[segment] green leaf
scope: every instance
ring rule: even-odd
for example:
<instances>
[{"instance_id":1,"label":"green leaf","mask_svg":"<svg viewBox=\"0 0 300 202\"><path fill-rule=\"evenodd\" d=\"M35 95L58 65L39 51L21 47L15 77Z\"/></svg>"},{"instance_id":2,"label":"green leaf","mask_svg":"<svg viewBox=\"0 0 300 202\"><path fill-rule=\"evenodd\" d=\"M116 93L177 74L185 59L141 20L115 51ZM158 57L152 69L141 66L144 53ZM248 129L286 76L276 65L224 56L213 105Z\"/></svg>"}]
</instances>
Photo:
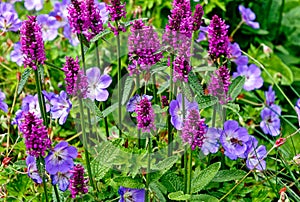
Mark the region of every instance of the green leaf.
<instances>
[{"instance_id":1,"label":"green leaf","mask_svg":"<svg viewBox=\"0 0 300 202\"><path fill-rule=\"evenodd\" d=\"M197 76L192 72L190 72L188 78L188 82L191 87L193 90L193 92L199 96L203 95L203 89L202 85L201 85L199 80Z\"/></svg>"},{"instance_id":2,"label":"green leaf","mask_svg":"<svg viewBox=\"0 0 300 202\"><path fill-rule=\"evenodd\" d=\"M98 145L91 150L94 154L95 161L104 165L108 166L114 163L114 159L116 159L119 154L119 150L110 142L100 142L102 143L98 143Z\"/></svg>"},{"instance_id":3,"label":"green leaf","mask_svg":"<svg viewBox=\"0 0 300 202\"><path fill-rule=\"evenodd\" d=\"M190 87L184 83L181 83L181 88L185 97L186 97L189 102L192 102L194 100L194 96Z\"/></svg>"},{"instance_id":4,"label":"green leaf","mask_svg":"<svg viewBox=\"0 0 300 202\"><path fill-rule=\"evenodd\" d=\"M93 101L89 99L85 99L83 100L85 105L89 108L91 112L95 114L97 121L101 120L103 118L103 114L97 106L94 101Z\"/></svg>"},{"instance_id":5,"label":"green leaf","mask_svg":"<svg viewBox=\"0 0 300 202\"><path fill-rule=\"evenodd\" d=\"M18 86L18 94L20 94L24 87L31 73L32 68L31 70L31 68L26 68L22 74L19 85Z\"/></svg>"},{"instance_id":6,"label":"green leaf","mask_svg":"<svg viewBox=\"0 0 300 202\"><path fill-rule=\"evenodd\" d=\"M233 102L240 93L242 91L244 84L246 80L245 77L241 76L239 76L235 78L232 82L229 87L229 89L228 93L230 98L231 98L231 102Z\"/></svg>"},{"instance_id":7,"label":"green leaf","mask_svg":"<svg viewBox=\"0 0 300 202\"><path fill-rule=\"evenodd\" d=\"M171 172L167 172L166 174L161 177L161 183L168 189L168 193L169 192L183 191L184 190L184 186L182 177L177 176L175 173Z\"/></svg>"},{"instance_id":8,"label":"green leaf","mask_svg":"<svg viewBox=\"0 0 300 202\"><path fill-rule=\"evenodd\" d=\"M220 168L221 164L222 163L218 162L211 165L205 169L200 172L199 175L193 177L191 184L192 189L192 193L195 193L201 191L215 176Z\"/></svg>"},{"instance_id":9,"label":"green leaf","mask_svg":"<svg viewBox=\"0 0 300 202\"><path fill-rule=\"evenodd\" d=\"M196 96L196 100L198 104L200 109L203 109L211 106L217 103L218 102L218 98L214 96L200 96L202 97Z\"/></svg>"},{"instance_id":10,"label":"green leaf","mask_svg":"<svg viewBox=\"0 0 300 202\"><path fill-rule=\"evenodd\" d=\"M218 202L219 200L215 197L210 195L204 194L201 194L197 195L192 195L191 200L190 198L190 202Z\"/></svg>"},{"instance_id":11,"label":"green leaf","mask_svg":"<svg viewBox=\"0 0 300 202\"><path fill-rule=\"evenodd\" d=\"M114 104L108 107L104 110L103 109L102 115L103 113L103 117L106 117L116 109L117 109L118 105L118 103L114 103Z\"/></svg>"},{"instance_id":12,"label":"green leaf","mask_svg":"<svg viewBox=\"0 0 300 202\"><path fill-rule=\"evenodd\" d=\"M247 174L245 171L241 170L220 170L215 176L212 181L215 182L224 182L233 180L237 180L243 177Z\"/></svg>"},{"instance_id":13,"label":"green leaf","mask_svg":"<svg viewBox=\"0 0 300 202\"><path fill-rule=\"evenodd\" d=\"M158 199L158 201L162 202L166 202L166 200L163 194L166 194L167 192L166 188L160 183L157 181L155 182L151 182L149 185L149 186L152 191L153 193L154 191L154 197Z\"/></svg>"},{"instance_id":14,"label":"green leaf","mask_svg":"<svg viewBox=\"0 0 300 202\"><path fill-rule=\"evenodd\" d=\"M170 81L169 80L165 82L161 85L160 86L158 90L157 94L161 94L163 92L168 88L169 88L170 84Z\"/></svg>"},{"instance_id":15,"label":"green leaf","mask_svg":"<svg viewBox=\"0 0 300 202\"><path fill-rule=\"evenodd\" d=\"M119 186L122 186L128 188L130 188L141 189L145 187L145 186L142 181L142 180L135 179L130 177L116 177L118 178L114 178L113 180L119 188Z\"/></svg>"},{"instance_id":16,"label":"green leaf","mask_svg":"<svg viewBox=\"0 0 300 202\"><path fill-rule=\"evenodd\" d=\"M122 101L122 105L125 105L127 101L128 99L129 101L129 97L132 90L133 80L134 79L130 76L128 76L125 81L125 85L123 91Z\"/></svg>"},{"instance_id":17,"label":"green leaf","mask_svg":"<svg viewBox=\"0 0 300 202\"><path fill-rule=\"evenodd\" d=\"M171 156L167 158L161 161L160 161L156 164L152 166L153 169L158 170L163 172L163 173L169 170L176 162L178 158L177 156Z\"/></svg>"},{"instance_id":18,"label":"green leaf","mask_svg":"<svg viewBox=\"0 0 300 202\"><path fill-rule=\"evenodd\" d=\"M90 42L94 42L99 41L97 40L111 33L111 30L109 29L105 29L105 30L96 35L95 37L90 40Z\"/></svg>"},{"instance_id":19,"label":"green leaf","mask_svg":"<svg viewBox=\"0 0 300 202\"><path fill-rule=\"evenodd\" d=\"M191 198L191 195L185 194L184 195L183 191L179 191L177 192L173 192L169 194L168 193L168 198L172 200L180 201L183 200L187 200Z\"/></svg>"}]
</instances>

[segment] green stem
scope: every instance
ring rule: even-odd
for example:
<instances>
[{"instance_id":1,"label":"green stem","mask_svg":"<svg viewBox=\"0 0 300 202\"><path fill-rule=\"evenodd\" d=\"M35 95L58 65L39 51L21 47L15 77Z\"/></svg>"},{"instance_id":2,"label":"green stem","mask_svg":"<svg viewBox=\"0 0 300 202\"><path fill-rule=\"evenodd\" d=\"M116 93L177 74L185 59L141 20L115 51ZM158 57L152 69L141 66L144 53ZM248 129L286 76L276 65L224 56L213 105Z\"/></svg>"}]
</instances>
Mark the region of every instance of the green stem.
<instances>
[{"instance_id":1,"label":"green stem","mask_svg":"<svg viewBox=\"0 0 300 202\"><path fill-rule=\"evenodd\" d=\"M245 22L243 20L241 21L240 22L231 34L230 37L232 38L237 31L239 28L240 30L241 25Z\"/></svg>"},{"instance_id":2,"label":"green stem","mask_svg":"<svg viewBox=\"0 0 300 202\"><path fill-rule=\"evenodd\" d=\"M136 75L136 90L138 95L140 95L140 80L138 72ZM138 131L138 148L141 148L141 129L137 129Z\"/></svg>"},{"instance_id":3,"label":"green stem","mask_svg":"<svg viewBox=\"0 0 300 202\"><path fill-rule=\"evenodd\" d=\"M121 65L120 48L120 39L119 34L115 37L117 37L117 51L118 67L118 114L119 130L119 136L121 139L122 135L122 115L121 106L122 108L121 101L122 100L121 97L122 97L121 92ZM118 22L116 19L115 24L116 22L117 31L119 28Z\"/></svg>"},{"instance_id":4,"label":"green stem","mask_svg":"<svg viewBox=\"0 0 300 202\"><path fill-rule=\"evenodd\" d=\"M38 100L41 113L43 119L43 123L46 127L48 124L46 113L45 101L43 95L42 96L42 91L40 79L38 70L35 70L34 73L35 73L36 87L37 88Z\"/></svg>"},{"instance_id":5,"label":"green stem","mask_svg":"<svg viewBox=\"0 0 300 202\"><path fill-rule=\"evenodd\" d=\"M83 142L85 157L89 179L94 190L96 190L96 187L95 187L92 175L91 167L90 164L89 153L87 149L87 138L86 134L85 125L84 111L83 106L82 99L79 98L80 114L81 123L83 138Z\"/></svg>"},{"instance_id":6,"label":"green stem","mask_svg":"<svg viewBox=\"0 0 300 202\"><path fill-rule=\"evenodd\" d=\"M62 68L55 66L57 65L52 64L49 62L45 61L44 63L48 66L52 67L54 69L61 71L63 71Z\"/></svg>"},{"instance_id":7,"label":"green stem","mask_svg":"<svg viewBox=\"0 0 300 202\"><path fill-rule=\"evenodd\" d=\"M43 186L45 197L46 202L49 202L47 187L46 181L45 168L45 162L43 157L39 156L37 159L37 167L39 172L43 172L42 173L38 173L42 176Z\"/></svg>"},{"instance_id":8,"label":"green stem","mask_svg":"<svg viewBox=\"0 0 300 202\"><path fill-rule=\"evenodd\" d=\"M43 185L45 197L46 202L48 202L49 201L48 196L47 188L45 176L43 173L42 182L43 180Z\"/></svg>"},{"instance_id":9,"label":"green stem","mask_svg":"<svg viewBox=\"0 0 300 202\"><path fill-rule=\"evenodd\" d=\"M188 149L188 163L187 167L188 166L186 170L187 170L187 189L186 193L189 194L191 194L191 185L192 169L192 151L190 147Z\"/></svg>"},{"instance_id":10,"label":"green stem","mask_svg":"<svg viewBox=\"0 0 300 202\"><path fill-rule=\"evenodd\" d=\"M212 127L215 127L216 119L216 113L217 109L215 108L217 108L217 104L215 104L214 106L213 104L213 109L212 122Z\"/></svg>"},{"instance_id":11,"label":"green stem","mask_svg":"<svg viewBox=\"0 0 300 202\"><path fill-rule=\"evenodd\" d=\"M158 102L157 97L156 82L156 78L155 74L152 76L153 80L153 91L154 97L154 101L157 105L157 100Z\"/></svg>"},{"instance_id":12,"label":"green stem","mask_svg":"<svg viewBox=\"0 0 300 202\"><path fill-rule=\"evenodd\" d=\"M96 48L96 54L98 69L99 67L101 71L100 63L100 59L99 52L98 41L95 42ZM108 139L109 135L108 124L107 117L104 117L104 121L106 136ZM106 107L105 100L103 103L102 101L101 110L102 112ZM102 73L104 73L104 69L103 68Z\"/></svg>"},{"instance_id":13,"label":"green stem","mask_svg":"<svg viewBox=\"0 0 300 202\"><path fill-rule=\"evenodd\" d=\"M151 157L150 159L151 155L151 137L149 132L148 137L148 153L147 168L146 180L147 188L147 201L150 202L150 192L149 188L150 180L150 165Z\"/></svg>"},{"instance_id":14,"label":"green stem","mask_svg":"<svg viewBox=\"0 0 300 202\"><path fill-rule=\"evenodd\" d=\"M168 127L168 156L170 156L172 155L173 145L173 136L172 132L171 117L169 113L168 120L168 125L167 123ZM173 87L173 64L174 56L172 53L170 60L170 84L169 99L169 103L171 102L173 97L172 93Z\"/></svg>"},{"instance_id":15,"label":"green stem","mask_svg":"<svg viewBox=\"0 0 300 202\"><path fill-rule=\"evenodd\" d=\"M60 202L60 200L58 190L56 185L53 185L56 198L56 201L59 202Z\"/></svg>"}]
</instances>

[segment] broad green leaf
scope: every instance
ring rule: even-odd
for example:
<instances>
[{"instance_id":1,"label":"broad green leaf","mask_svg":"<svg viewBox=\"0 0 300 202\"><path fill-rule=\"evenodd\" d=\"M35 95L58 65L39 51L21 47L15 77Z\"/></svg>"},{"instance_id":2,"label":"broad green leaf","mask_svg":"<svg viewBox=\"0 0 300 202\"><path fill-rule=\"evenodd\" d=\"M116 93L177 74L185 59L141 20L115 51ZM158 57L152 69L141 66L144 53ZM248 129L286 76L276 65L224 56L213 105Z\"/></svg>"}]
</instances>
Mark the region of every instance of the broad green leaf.
<instances>
[{"instance_id":1,"label":"broad green leaf","mask_svg":"<svg viewBox=\"0 0 300 202\"><path fill-rule=\"evenodd\" d=\"M160 108L162 107L156 104L155 104L152 106L155 114L160 114L164 112L168 111L168 107ZM133 112L132 117L135 117L134 113Z\"/></svg>"},{"instance_id":2,"label":"broad green leaf","mask_svg":"<svg viewBox=\"0 0 300 202\"><path fill-rule=\"evenodd\" d=\"M152 166L153 169L158 170L164 172L168 171L176 162L178 158L177 156L171 156L167 158L161 161L160 161L156 164Z\"/></svg>"},{"instance_id":3,"label":"broad green leaf","mask_svg":"<svg viewBox=\"0 0 300 202\"><path fill-rule=\"evenodd\" d=\"M164 196L164 194L168 193L167 192L166 188L160 183L157 180L156 182L152 182L149 184L150 188L154 194L154 196L158 201L162 202L166 202L166 200Z\"/></svg>"},{"instance_id":4,"label":"broad green leaf","mask_svg":"<svg viewBox=\"0 0 300 202\"><path fill-rule=\"evenodd\" d=\"M182 177L177 176L175 173L171 172L167 172L166 174L161 177L161 183L168 189L168 193L169 192L183 191L184 190L184 186Z\"/></svg>"},{"instance_id":5,"label":"broad green leaf","mask_svg":"<svg viewBox=\"0 0 300 202\"><path fill-rule=\"evenodd\" d=\"M198 195L192 195L190 201L191 202L218 202L219 200L215 197L210 195L204 194L200 194Z\"/></svg>"},{"instance_id":6,"label":"broad green leaf","mask_svg":"<svg viewBox=\"0 0 300 202\"><path fill-rule=\"evenodd\" d=\"M104 165L108 166L114 163L114 159L116 159L119 154L119 150L116 149L116 145L115 147L111 142L100 142L102 143L97 143L99 144L91 149L91 150L93 153L95 160L96 161Z\"/></svg>"},{"instance_id":7,"label":"broad green leaf","mask_svg":"<svg viewBox=\"0 0 300 202\"><path fill-rule=\"evenodd\" d=\"M215 176L220 168L221 164L222 163L218 162L211 165L205 169L200 172L199 175L195 176L193 176L191 187L192 189L192 193L195 193L201 191Z\"/></svg>"},{"instance_id":8,"label":"broad green leaf","mask_svg":"<svg viewBox=\"0 0 300 202\"><path fill-rule=\"evenodd\" d=\"M186 200L190 199L191 195L185 194L184 195L183 191L176 191L178 192L173 192L169 194L168 193L168 197L169 199L179 201Z\"/></svg>"},{"instance_id":9,"label":"broad green leaf","mask_svg":"<svg viewBox=\"0 0 300 202\"><path fill-rule=\"evenodd\" d=\"M103 118L103 114L97 106L94 101L93 101L89 99L85 99L83 100L85 104L88 108L89 108L91 112L95 114L97 121L101 120Z\"/></svg>"},{"instance_id":10,"label":"broad green leaf","mask_svg":"<svg viewBox=\"0 0 300 202\"><path fill-rule=\"evenodd\" d=\"M140 180L129 177L116 177L118 178L114 178L113 180L118 187L121 186L128 188L130 188L141 189L145 187L145 186L142 181L140 178Z\"/></svg>"},{"instance_id":11,"label":"broad green leaf","mask_svg":"<svg viewBox=\"0 0 300 202\"><path fill-rule=\"evenodd\" d=\"M211 106L217 103L218 102L218 98L217 97L208 95L209 96L200 96L202 97L196 96L196 98L195 98L198 104L200 109L203 109Z\"/></svg>"},{"instance_id":12,"label":"broad green leaf","mask_svg":"<svg viewBox=\"0 0 300 202\"><path fill-rule=\"evenodd\" d=\"M22 91L31 73L32 68L31 70L31 68L26 68L22 74L21 77L18 87L18 93L19 95Z\"/></svg>"},{"instance_id":13,"label":"broad green leaf","mask_svg":"<svg viewBox=\"0 0 300 202\"><path fill-rule=\"evenodd\" d=\"M181 83L181 88L185 97L186 97L189 102L191 102L195 99L194 98L192 91L190 87L184 83Z\"/></svg>"},{"instance_id":14,"label":"broad green leaf","mask_svg":"<svg viewBox=\"0 0 300 202\"><path fill-rule=\"evenodd\" d=\"M294 80L296 81L300 81L300 68L293 66L291 66L291 70L292 70L294 76Z\"/></svg>"},{"instance_id":15,"label":"broad green leaf","mask_svg":"<svg viewBox=\"0 0 300 202\"><path fill-rule=\"evenodd\" d=\"M239 76L235 78L232 82L229 87L229 89L228 93L231 100L232 103L240 93L242 91L244 84L246 80L245 77L241 76Z\"/></svg>"},{"instance_id":16,"label":"broad green leaf","mask_svg":"<svg viewBox=\"0 0 300 202\"><path fill-rule=\"evenodd\" d=\"M215 176L212 181L215 182L224 182L233 180L237 180L243 177L247 174L245 171L241 170L220 170Z\"/></svg>"},{"instance_id":17,"label":"broad green leaf","mask_svg":"<svg viewBox=\"0 0 300 202\"><path fill-rule=\"evenodd\" d=\"M198 96L203 95L203 89L202 85L201 85L199 80L197 76L192 72L190 72L188 78L188 82L191 87L192 88L194 93L198 95Z\"/></svg>"},{"instance_id":18,"label":"broad green leaf","mask_svg":"<svg viewBox=\"0 0 300 202\"><path fill-rule=\"evenodd\" d=\"M106 117L116 109L117 109L118 105L118 103L114 103L114 104L106 108L102 113L103 113L103 117Z\"/></svg>"},{"instance_id":19,"label":"broad green leaf","mask_svg":"<svg viewBox=\"0 0 300 202\"><path fill-rule=\"evenodd\" d=\"M122 104L123 105L125 105L127 101L128 99L129 101L129 97L132 90L133 80L134 79L130 76L128 76L125 81L125 86L123 88Z\"/></svg>"}]
</instances>

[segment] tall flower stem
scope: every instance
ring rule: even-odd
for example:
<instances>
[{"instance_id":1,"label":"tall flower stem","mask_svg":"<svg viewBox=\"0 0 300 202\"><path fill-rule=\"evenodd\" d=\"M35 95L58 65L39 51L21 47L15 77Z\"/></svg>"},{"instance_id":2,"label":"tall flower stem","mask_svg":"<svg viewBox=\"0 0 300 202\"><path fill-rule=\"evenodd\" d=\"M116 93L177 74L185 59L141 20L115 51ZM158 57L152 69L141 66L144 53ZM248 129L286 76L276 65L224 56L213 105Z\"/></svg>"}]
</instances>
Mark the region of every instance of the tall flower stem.
<instances>
[{"instance_id":1,"label":"tall flower stem","mask_svg":"<svg viewBox=\"0 0 300 202\"><path fill-rule=\"evenodd\" d=\"M188 153L187 158L188 156L188 161L186 171L187 169L187 185L186 192L187 194L191 194L191 186L192 170L192 151L190 147L189 147L187 151Z\"/></svg>"},{"instance_id":2,"label":"tall flower stem","mask_svg":"<svg viewBox=\"0 0 300 202\"><path fill-rule=\"evenodd\" d=\"M46 181L45 166L45 162L43 157L41 156L40 155L37 159L37 166L39 173L42 177L43 187L44 188L45 200L47 202L49 202L47 187Z\"/></svg>"},{"instance_id":3,"label":"tall flower stem","mask_svg":"<svg viewBox=\"0 0 300 202\"><path fill-rule=\"evenodd\" d=\"M215 127L216 119L217 105L218 104L214 104L213 107L212 121L212 127Z\"/></svg>"},{"instance_id":4,"label":"tall flower stem","mask_svg":"<svg viewBox=\"0 0 300 202\"><path fill-rule=\"evenodd\" d=\"M244 22L243 20L241 21L240 22L237 26L233 31L230 36L231 37L233 37L235 33L236 33L239 28L240 30L240 28Z\"/></svg>"},{"instance_id":5,"label":"tall flower stem","mask_svg":"<svg viewBox=\"0 0 300 202\"><path fill-rule=\"evenodd\" d=\"M140 92L140 78L138 72L136 75L136 90L138 95L142 94ZM141 142L142 144L141 137L141 129L138 129L138 148L141 148Z\"/></svg>"},{"instance_id":6,"label":"tall flower stem","mask_svg":"<svg viewBox=\"0 0 300 202\"><path fill-rule=\"evenodd\" d=\"M36 87L37 88L38 100L41 113L43 120L44 125L47 126L48 124L46 113L46 107L44 98L42 94L42 88L39 74L38 70L36 70L34 71L35 75Z\"/></svg>"},{"instance_id":7,"label":"tall flower stem","mask_svg":"<svg viewBox=\"0 0 300 202\"><path fill-rule=\"evenodd\" d=\"M150 171L151 151L152 151L151 144L151 135L149 132L148 137L148 153L147 168L146 180L147 190L147 202L150 202L150 194L149 190L150 178Z\"/></svg>"},{"instance_id":8,"label":"tall flower stem","mask_svg":"<svg viewBox=\"0 0 300 202\"><path fill-rule=\"evenodd\" d=\"M119 34L115 37L117 37L117 50L118 68L118 113L119 131L119 136L121 139L122 133L122 124L121 126L122 118L122 114L121 106L122 108L121 101L122 100L121 97L122 97L121 92L121 65L120 48L120 38ZM118 31L119 29L119 25L117 20L115 21L117 29Z\"/></svg>"},{"instance_id":9,"label":"tall flower stem","mask_svg":"<svg viewBox=\"0 0 300 202\"><path fill-rule=\"evenodd\" d=\"M103 71L100 66L100 59L99 52L98 41L96 41L95 44L96 48L96 52L97 64L99 68L100 68L102 72L103 73L104 73L104 69L103 67ZM107 117L104 117L104 122L106 134L107 139L109 136L108 124ZM101 109L99 109L103 111L106 107L106 105L105 101L101 103Z\"/></svg>"},{"instance_id":10,"label":"tall flower stem","mask_svg":"<svg viewBox=\"0 0 300 202\"><path fill-rule=\"evenodd\" d=\"M89 179L94 190L96 190L96 186L95 185L92 177L92 173L90 164L89 153L87 149L87 137L85 124L84 115L84 110L82 100L83 99L79 98L80 111L81 127L82 127L83 141L84 150L88 173ZM83 37L82 35L78 38L80 38L81 49L81 53L83 68L85 74L86 74L85 57L84 52L83 41ZM92 128L92 126L90 120L91 120L90 116L90 112L88 108L87 112L90 131Z\"/></svg>"},{"instance_id":11,"label":"tall flower stem","mask_svg":"<svg viewBox=\"0 0 300 202\"><path fill-rule=\"evenodd\" d=\"M173 136L172 132L171 117L169 113L168 118L168 125L167 123L168 129L168 156L171 156L172 154L173 146L172 141L173 143ZM172 53L170 60L170 83L169 100L169 104L172 100L173 96L172 92L173 90L173 64L174 56Z\"/></svg>"},{"instance_id":12,"label":"tall flower stem","mask_svg":"<svg viewBox=\"0 0 300 202\"><path fill-rule=\"evenodd\" d=\"M59 202L60 202L58 190L56 185L53 185L56 198L56 201Z\"/></svg>"},{"instance_id":13,"label":"tall flower stem","mask_svg":"<svg viewBox=\"0 0 300 202\"><path fill-rule=\"evenodd\" d=\"M154 101L157 105L157 100L158 102L157 97L156 82L156 77L154 73L152 77L153 79L153 91L154 97Z\"/></svg>"}]
</instances>

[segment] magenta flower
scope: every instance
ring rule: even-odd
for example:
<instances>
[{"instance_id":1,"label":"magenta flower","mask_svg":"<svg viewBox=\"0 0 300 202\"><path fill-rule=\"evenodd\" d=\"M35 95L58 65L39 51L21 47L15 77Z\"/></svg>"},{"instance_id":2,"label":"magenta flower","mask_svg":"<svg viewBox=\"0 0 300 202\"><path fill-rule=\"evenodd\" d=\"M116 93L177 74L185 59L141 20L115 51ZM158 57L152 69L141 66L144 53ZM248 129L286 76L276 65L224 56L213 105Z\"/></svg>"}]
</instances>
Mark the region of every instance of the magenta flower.
<instances>
[{"instance_id":1,"label":"magenta flower","mask_svg":"<svg viewBox=\"0 0 300 202\"><path fill-rule=\"evenodd\" d=\"M88 184L87 186L88 181L84 176L84 168L82 165L78 164L72 168L74 169L70 171L72 174L71 178L70 179L70 183L69 188L71 192L72 198L76 198L77 195L82 196L82 195L87 193L88 191Z\"/></svg>"},{"instance_id":2,"label":"magenta flower","mask_svg":"<svg viewBox=\"0 0 300 202\"><path fill-rule=\"evenodd\" d=\"M249 8L245 8L243 5L239 5L238 9L239 9L241 16L242 14L242 19L246 24L254 29L259 29L259 27L260 27L258 22L254 22L254 21L256 17L255 13Z\"/></svg>"},{"instance_id":3,"label":"magenta flower","mask_svg":"<svg viewBox=\"0 0 300 202\"><path fill-rule=\"evenodd\" d=\"M225 21L220 18L216 15L215 14L212 18L212 19L208 28L209 49L209 53L212 58L215 59L220 57L223 56L227 58L229 57L229 43L227 25L226 27Z\"/></svg>"},{"instance_id":4,"label":"magenta flower","mask_svg":"<svg viewBox=\"0 0 300 202\"><path fill-rule=\"evenodd\" d=\"M210 153L216 153L218 151L219 147L219 141L221 133L221 131L220 129L212 128L208 128L206 133L204 135L203 143L201 149L204 155L208 155Z\"/></svg>"},{"instance_id":5,"label":"magenta flower","mask_svg":"<svg viewBox=\"0 0 300 202\"><path fill-rule=\"evenodd\" d=\"M195 8L195 12L193 18L193 31L195 31L199 30L200 27L202 22L202 18L204 14L203 7L199 4L197 4Z\"/></svg>"},{"instance_id":6,"label":"magenta flower","mask_svg":"<svg viewBox=\"0 0 300 202\"><path fill-rule=\"evenodd\" d=\"M88 0L86 1L87 5L88 15L89 15L90 25L88 31L84 33L87 38L89 41L95 36L102 31L103 31L103 22L101 16L100 10L98 6L95 2L95 0Z\"/></svg>"},{"instance_id":7,"label":"magenta flower","mask_svg":"<svg viewBox=\"0 0 300 202\"><path fill-rule=\"evenodd\" d=\"M26 161L28 175L35 183L40 184L42 183L42 179L40 175L39 174L36 163L36 158L33 156L29 156L31 155L27 156Z\"/></svg>"},{"instance_id":8,"label":"magenta flower","mask_svg":"<svg viewBox=\"0 0 300 202\"><path fill-rule=\"evenodd\" d=\"M183 116L183 112L182 112L184 109L186 117L189 115L189 111L192 109L199 110L197 102L189 102L185 96L184 100L185 98L185 107L183 110L182 103L182 93L178 94L176 100L172 100L170 103L169 110L169 112L171 116L171 122L174 127L178 130L182 130L183 126L183 121L184 123Z\"/></svg>"},{"instance_id":9,"label":"magenta flower","mask_svg":"<svg viewBox=\"0 0 300 202\"><path fill-rule=\"evenodd\" d=\"M75 147L71 146L66 142L63 141L59 143L48 153L48 155L45 159L46 170L49 174L54 175L58 173L58 172L65 173L69 171L73 166L74 164L73 160L77 157L77 150Z\"/></svg>"},{"instance_id":10,"label":"magenta flower","mask_svg":"<svg viewBox=\"0 0 300 202\"><path fill-rule=\"evenodd\" d=\"M239 157L240 157L246 152L247 148L247 141L248 141L250 137L246 128L240 127L237 121L229 120L224 123L224 129L221 134L220 139L220 141L225 150L224 154L228 157L233 160L235 160Z\"/></svg>"},{"instance_id":11,"label":"magenta flower","mask_svg":"<svg viewBox=\"0 0 300 202\"><path fill-rule=\"evenodd\" d=\"M141 100L136 106L135 112L137 113L137 127L140 129L142 129L142 132L151 132L151 130L155 130L155 124L154 126L155 116L154 111L150 102L147 97L145 97L141 99Z\"/></svg>"},{"instance_id":12,"label":"magenta flower","mask_svg":"<svg viewBox=\"0 0 300 202\"><path fill-rule=\"evenodd\" d=\"M4 111L6 114L8 111L8 106L4 101L6 97L4 93L0 91L0 110Z\"/></svg>"},{"instance_id":13,"label":"magenta flower","mask_svg":"<svg viewBox=\"0 0 300 202\"><path fill-rule=\"evenodd\" d=\"M237 72L234 72L233 74L233 78L237 77L238 76L245 76L246 80L244 85L243 87L246 91L250 91L252 90L261 88L263 84L263 80L261 76L261 71L256 65L252 64L248 66L247 65L243 66L238 66L237 68Z\"/></svg>"},{"instance_id":14,"label":"magenta flower","mask_svg":"<svg viewBox=\"0 0 300 202\"><path fill-rule=\"evenodd\" d=\"M120 0L111 0L111 5L106 5L106 9L109 11L110 19L111 22L108 22L108 27L112 30L115 35L118 35L120 31L125 32L126 30L124 26L119 24L119 26L118 27L114 27L111 23L112 22L119 21L122 17L126 18L126 2L122 4L121 4Z\"/></svg>"},{"instance_id":15,"label":"magenta flower","mask_svg":"<svg viewBox=\"0 0 300 202\"><path fill-rule=\"evenodd\" d=\"M119 201L120 202L127 202L131 201L138 202L145 202L145 189L138 189L128 188L121 186L120 187L118 191L118 192L121 197Z\"/></svg>"},{"instance_id":16,"label":"magenta flower","mask_svg":"<svg viewBox=\"0 0 300 202\"><path fill-rule=\"evenodd\" d=\"M87 70L86 75L87 75L88 89L87 97L94 101L95 99L98 101L105 101L108 99L109 93L106 89L109 87L112 81L111 77L108 75L107 74L101 75L100 69L97 67L92 67Z\"/></svg>"},{"instance_id":17,"label":"magenta flower","mask_svg":"<svg viewBox=\"0 0 300 202\"><path fill-rule=\"evenodd\" d=\"M190 144L192 150L195 150L196 146L197 147L201 149L204 141L204 136L207 131L207 126L204 119L200 119L199 111L195 109L190 109L187 117L184 121L184 125L182 129L182 133L181 137L183 141L184 142L188 142L186 143Z\"/></svg>"},{"instance_id":18,"label":"magenta flower","mask_svg":"<svg viewBox=\"0 0 300 202\"><path fill-rule=\"evenodd\" d=\"M71 0L71 4L67 7L68 12L68 16L67 16L72 32L78 34L86 32L89 29L91 22L90 23L89 13L86 2L85 1L75 0Z\"/></svg>"},{"instance_id":19,"label":"magenta flower","mask_svg":"<svg viewBox=\"0 0 300 202\"><path fill-rule=\"evenodd\" d=\"M36 70L38 65L43 64L46 59L43 40L42 37L42 33L40 25L38 24L36 20L36 16L28 16L28 20L24 21L22 24L20 31L21 44L22 48L21 49L24 57L24 61L23 61L25 69L28 66Z\"/></svg>"},{"instance_id":20,"label":"magenta flower","mask_svg":"<svg viewBox=\"0 0 300 202\"><path fill-rule=\"evenodd\" d=\"M28 154L35 157L43 156L45 155L45 151L51 147L51 141L48 136L48 131L44 125L43 124L43 120L36 117L33 113L29 112L24 116L24 120L20 127L22 132L24 136L27 154Z\"/></svg>"},{"instance_id":21,"label":"magenta flower","mask_svg":"<svg viewBox=\"0 0 300 202\"><path fill-rule=\"evenodd\" d=\"M189 61L189 57L178 56L173 63L174 67L174 72L173 79L175 83L178 80L185 82L188 82L188 77L189 73L192 69L192 66L190 66Z\"/></svg>"}]
</instances>

